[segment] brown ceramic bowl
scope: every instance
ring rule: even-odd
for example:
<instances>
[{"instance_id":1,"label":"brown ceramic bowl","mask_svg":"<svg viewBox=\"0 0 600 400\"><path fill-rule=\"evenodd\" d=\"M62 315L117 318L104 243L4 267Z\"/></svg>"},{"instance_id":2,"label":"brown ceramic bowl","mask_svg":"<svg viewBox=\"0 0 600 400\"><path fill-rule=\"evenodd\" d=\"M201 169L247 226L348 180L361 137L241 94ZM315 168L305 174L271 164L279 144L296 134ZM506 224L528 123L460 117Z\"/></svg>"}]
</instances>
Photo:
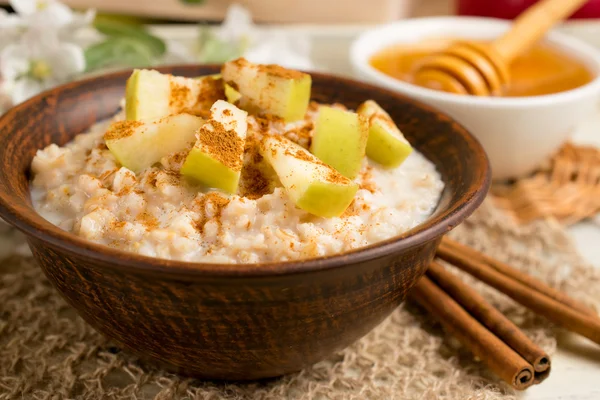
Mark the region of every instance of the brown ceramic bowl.
<instances>
[{"instance_id":1,"label":"brown ceramic bowl","mask_svg":"<svg viewBox=\"0 0 600 400\"><path fill-rule=\"evenodd\" d=\"M64 144L99 120L117 113L129 72L123 71L68 84L44 93L8 111L0 120L0 216L25 234L35 258L55 287L88 323L132 352L179 372L205 378L244 380L276 376L299 370L354 342L382 321L403 301L408 290L426 270L442 235L460 223L479 206L488 191L490 173L487 158L478 142L458 124L439 112L398 94L366 84L318 73L313 74L313 99L322 102L339 102L353 108L366 99L374 99L388 111L415 147L437 166L447 184L440 202L430 219L400 237L345 254L304 261L254 265L195 264L157 259L127 253L92 243L61 230L38 215L32 206L28 186L30 163L36 151L52 143ZM192 76L216 73L218 66L180 66L160 69L177 75Z\"/></svg>"}]
</instances>

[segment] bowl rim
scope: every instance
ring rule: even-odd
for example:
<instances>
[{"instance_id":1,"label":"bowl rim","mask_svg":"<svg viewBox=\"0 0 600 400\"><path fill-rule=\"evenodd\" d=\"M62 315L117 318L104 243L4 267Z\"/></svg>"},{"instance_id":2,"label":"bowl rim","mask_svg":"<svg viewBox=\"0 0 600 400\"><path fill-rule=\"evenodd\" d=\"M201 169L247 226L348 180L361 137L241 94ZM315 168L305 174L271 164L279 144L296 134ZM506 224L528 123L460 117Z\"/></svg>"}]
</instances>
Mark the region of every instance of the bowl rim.
<instances>
[{"instance_id":1,"label":"bowl rim","mask_svg":"<svg viewBox=\"0 0 600 400\"><path fill-rule=\"evenodd\" d=\"M595 64L595 78L583 85L566 91L538 96L508 97L498 97L466 96L443 92L414 85L389 76L371 66L368 59L378 51L391 45L373 47L367 44L375 42L377 38L393 36L399 39L397 43L404 43L394 31L401 28L408 29L412 27L427 24L454 25L458 24L475 25L486 25L492 30L503 29L511 25L511 21L496 18L484 17L456 16L441 16L439 17L423 17L389 23L364 31L353 41L351 45L349 58L353 68L362 75L381 85L385 85L409 95L414 95L426 101L443 101L449 104L455 104L494 108L532 108L565 102L569 102L594 93L600 97L600 50L577 38L554 30L547 34L545 40L571 52L577 58Z\"/></svg>"},{"instance_id":2,"label":"bowl rim","mask_svg":"<svg viewBox=\"0 0 600 400\"><path fill-rule=\"evenodd\" d=\"M62 229L48 221L35 211L31 203L26 206L33 210L32 219L22 215L10 200L10 195L5 186L0 184L0 217L26 235L46 243L53 247L75 254L79 257L96 261L114 269L145 274L156 274L170 278L249 277L267 277L300 274L323 270L340 268L349 263L358 263L379 258L391 254L400 252L440 237L459 224L478 208L485 198L491 183L491 174L489 161L483 147L468 130L445 114L432 107L396 92L366 83L330 74L317 72L308 72L314 77L333 81L341 86L357 86L369 91L378 91L387 96L411 103L452 123L454 128L473 152L479 163L479 169L473 169L474 178L472 185L464 191L458 200L447 205L448 210L432 217L438 222L433 223L431 217L403 234L363 247L339 254L301 260L248 264L202 263L163 259L115 249L84 239ZM80 85L111 79L125 78L131 72L131 68L74 81L43 92L7 111L0 119L0 127L13 114L28 108L28 106L56 93L70 90ZM213 68L221 68L217 65L198 64L160 66L155 69Z\"/></svg>"}]
</instances>

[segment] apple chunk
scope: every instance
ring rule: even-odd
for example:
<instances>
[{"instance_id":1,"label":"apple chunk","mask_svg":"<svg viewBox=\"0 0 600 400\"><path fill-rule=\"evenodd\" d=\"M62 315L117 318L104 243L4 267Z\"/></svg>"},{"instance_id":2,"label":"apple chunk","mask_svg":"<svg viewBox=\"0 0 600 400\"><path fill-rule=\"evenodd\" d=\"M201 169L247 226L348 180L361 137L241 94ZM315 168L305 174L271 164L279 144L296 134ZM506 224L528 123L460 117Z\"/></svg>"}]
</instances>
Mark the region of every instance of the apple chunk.
<instances>
[{"instance_id":1,"label":"apple chunk","mask_svg":"<svg viewBox=\"0 0 600 400\"><path fill-rule=\"evenodd\" d=\"M121 165L137 173L157 162L163 157L176 152L183 151L193 145L196 131L201 127L204 122L202 118L187 114L179 114L152 121L119 121L112 124L104 136L106 145Z\"/></svg>"},{"instance_id":2,"label":"apple chunk","mask_svg":"<svg viewBox=\"0 0 600 400\"><path fill-rule=\"evenodd\" d=\"M241 58L223 64L222 75L225 82L241 95L242 104L246 104L249 110L259 110L268 114L283 118L286 122L304 119L309 104L311 89L311 79L310 75L297 71L286 69L277 65L260 65L251 63L245 59Z\"/></svg>"},{"instance_id":3,"label":"apple chunk","mask_svg":"<svg viewBox=\"0 0 600 400\"><path fill-rule=\"evenodd\" d=\"M296 206L312 214L322 217L339 217L351 203L358 189L358 185L340 174L335 170L321 161L302 147L281 136L270 136L263 139L260 145L260 152L273 168L287 193Z\"/></svg>"},{"instance_id":4,"label":"apple chunk","mask_svg":"<svg viewBox=\"0 0 600 400\"><path fill-rule=\"evenodd\" d=\"M368 100L359 106L357 112L369 120L369 135L367 143L366 152L367 156L376 162L387 168L395 168L402 164L406 158L410 155L413 149L410 144L405 138L388 113L373 100Z\"/></svg>"},{"instance_id":5,"label":"apple chunk","mask_svg":"<svg viewBox=\"0 0 600 400\"><path fill-rule=\"evenodd\" d=\"M207 186L220 189L230 193L236 193L243 163L244 148L247 128L247 113L224 100L218 100L211 108L211 117L199 130L197 134L197 140L193 148L188 155L180 171L182 175L189 177Z\"/></svg>"},{"instance_id":6,"label":"apple chunk","mask_svg":"<svg viewBox=\"0 0 600 400\"><path fill-rule=\"evenodd\" d=\"M315 130L310 149L312 153L324 162L334 168L343 175L350 179L354 179L359 173L365 153L368 136L368 124L365 118L355 113L332 107L323 106L319 108L319 113L315 126Z\"/></svg>"},{"instance_id":7,"label":"apple chunk","mask_svg":"<svg viewBox=\"0 0 600 400\"><path fill-rule=\"evenodd\" d=\"M242 96L241 94L228 84L224 82L224 90L227 101L233 104L235 104Z\"/></svg>"},{"instance_id":8,"label":"apple chunk","mask_svg":"<svg viewBox=\"0 0 600 400\"><path fill-rule=\"evenodd\" d=\"M160 73L154 70L135 70L127 81L125 101L126 120L151 120L170 115L184 112L201 116L207 116L209 108L215 101L225 98L224 88L222 79L209 76L203 77L199 79L180 77Z\"/></svg>"}]
</instances>

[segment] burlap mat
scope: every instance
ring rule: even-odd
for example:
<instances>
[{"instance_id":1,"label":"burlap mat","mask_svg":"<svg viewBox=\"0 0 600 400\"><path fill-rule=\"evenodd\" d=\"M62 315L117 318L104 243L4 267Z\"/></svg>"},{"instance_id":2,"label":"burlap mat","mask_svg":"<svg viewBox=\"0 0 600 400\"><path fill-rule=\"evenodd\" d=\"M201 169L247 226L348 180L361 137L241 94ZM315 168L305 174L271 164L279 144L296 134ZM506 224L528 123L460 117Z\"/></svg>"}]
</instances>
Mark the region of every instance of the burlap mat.
<instances>
[{"instance_id":1,"label":"burlap mat","mask_svg":"<svg viewBox=\"0 0 600 400\"><path fill-rule=\"evenodd\" d=\"M551 159L530 176L523 178L512 184L506 185L494 185L492 192L497 206L505 210L520 223L527 223L535 219L552 217L565 225L570 225L600 213L600 148L589 146L581 146L566 142Z\"/></svg>"},{"instance_id":2,"label":"burlap mat","mask_svg":"<svg viewBox=\"0 0 600 400\"><path fill-rule=\"evenodd\" d=\"M113 343L103 338L80 319L49 284L39 269L25 255L13 254L0 263L0 399L283 399L516 399L514 391L491 377L485 368L440 331L438 325L414 306L404 305L371 333L347 349L300 373L278 379L248 384L230 384L206 382L175 376L152 367L123 352ZM583 301L598 304L600 298L592 289L600 283L600 272L584 264L557 223L539 221L525 226L519 226L488 201L473 217L453 232L453 237L502 259L566 291ZM551 354L555 347L554 331L550 325L492 289L484 288L484 295L523 328L525 332ZM15 233L3 228L0 252L12 253L22 239L15 237Z\"/></svg>"}]
</instances>

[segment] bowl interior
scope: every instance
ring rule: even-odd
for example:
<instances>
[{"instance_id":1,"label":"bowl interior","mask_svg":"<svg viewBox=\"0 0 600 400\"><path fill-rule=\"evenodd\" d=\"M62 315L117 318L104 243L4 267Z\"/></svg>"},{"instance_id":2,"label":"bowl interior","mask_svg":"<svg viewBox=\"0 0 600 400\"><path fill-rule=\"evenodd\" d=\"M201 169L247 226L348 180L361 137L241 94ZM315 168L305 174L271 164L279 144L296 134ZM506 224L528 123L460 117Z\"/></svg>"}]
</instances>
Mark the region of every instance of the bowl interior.
<instances>
[{"instance_id":1,"label":"bowl interior","mask_svg":"<svg viewBox=\"0 0 600 400\"><path fill-rule=\"evenodd\" d=\"M595 79L583 86L567 91L549 95L511 98L495 97L462 96L420 87L393 78L377 70L371 66L369 61L372 56L382 50L397 44L417 43L424 40L461 38L483 40L496 38L510 28L512 22L491 18L465 17L434 17L430 18L420 18L392 23L363 33L353 44L350 57L354 68L363 76L373 81L405 93L418 95L421 99L444 100L448 102L492 107L499 106L519 107L528 106L536 106L542 103L567 100L572 96L582 94L589 91L600 93L600 50L577 39L558 32L550 32L544 40L552 46L580 60L596 75Z\"/></svg>"},{"instance_id":2,"label":"bowl interior","mask_svg":"<svg viewBox=\"0 0 600 400\"><path fill-rule=\"evenodd\" d=\"M59 248L108 263L117 268L137 269L144 272L173 275L182 274L248 275L281 274L344 266L349 256L354 263L362 259L371 259L414 246L442 235L459 223L480 204L488 190L490 174L487 157L478 142L461 126L442 113L393 92L365 84L324 74L313 73L312 99L324 103L340 102L353 109L365 100L373 98L387 110L413 145L437 166L446 185L437 209L430 219L400 237L340 255L296 262L244 265L198 264L158 259L127 253L87 241L60 229L44 219L32 207L28 184L31 161L37 150L54 143L63 145L98 121L110 117L118 111L126 81L132 71L123 71L71 83L46 92L8 111L0 120L0 157L2 164L0 171L0 217L26 233ZM175 66L158 68L163 72L189 77L217 73L219 66Z\"/></svg>"}]
</instances>

